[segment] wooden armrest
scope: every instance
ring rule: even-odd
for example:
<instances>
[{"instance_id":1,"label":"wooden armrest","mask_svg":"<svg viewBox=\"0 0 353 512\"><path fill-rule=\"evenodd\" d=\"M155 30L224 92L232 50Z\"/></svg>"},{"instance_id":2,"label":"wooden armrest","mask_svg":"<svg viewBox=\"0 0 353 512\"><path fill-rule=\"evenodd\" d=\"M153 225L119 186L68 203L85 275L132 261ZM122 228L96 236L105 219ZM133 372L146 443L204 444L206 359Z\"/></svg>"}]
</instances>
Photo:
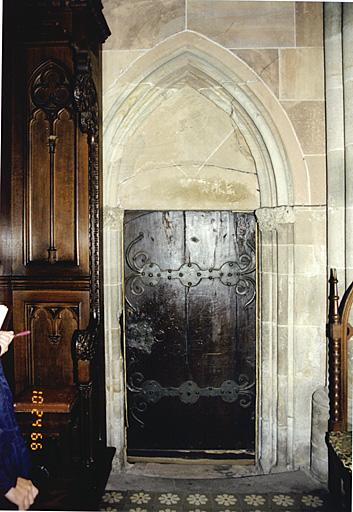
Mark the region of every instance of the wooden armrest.
<instances>
[{"instance_id":1,"label":"wooden armrest","mask_svg":"<svg viewBox=\"0 0 353 512\"><path fill-rule=\"evenodd\" d=\"M16 413L28 413L36 408L44 413L69 413L73 408L78 398L78 391L76 386L65 386L56 388L52 388L44 386L32 386L27 388L15 398L14 405ZM43 403L41 404L36 399L39 395L34 393L34 391L42 391Z\"/></svg>"}]
</instances>

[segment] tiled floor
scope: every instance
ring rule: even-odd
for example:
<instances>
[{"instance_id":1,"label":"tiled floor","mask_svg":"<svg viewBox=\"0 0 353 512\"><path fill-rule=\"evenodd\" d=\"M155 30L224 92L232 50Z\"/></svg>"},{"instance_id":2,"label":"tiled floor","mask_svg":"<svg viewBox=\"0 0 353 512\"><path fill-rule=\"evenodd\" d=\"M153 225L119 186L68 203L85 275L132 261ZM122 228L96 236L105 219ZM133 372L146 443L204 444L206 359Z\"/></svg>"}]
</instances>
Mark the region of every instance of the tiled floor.
<instances>
[{"instance_id":1,"label":"tiled floor","mask_svg":"<svg viewBox=\"0 0 353 512\"><path fill-rule=\"evenodd\" d=\"M140 512L237 512L307 511L330 512L327 493L318 491L310 493L260 493L238 494L234 493L176 492L159 492L135 491L106 491L101 506L101 510L109 511Z\"/></svg>"},{"instance_id":2,"label":"tiled floor","mask_svg":"<svg viewBox=\"0 0 353 512\"><path fill-rule=\"evenodd\" d=\"M161 477L157 475L160 468L139 469L131 466L129 470L111 475L101 506L101 510L131 512L257 512L296 512L300 511L323 512L336 512L336 508L329 500L327 488L304 471L299 471L284 473L258 476L236 477L232 475L231 470L223 471L223 477L219 479L219 468L214 473L208 472L213 476L207 479L204 472L201 478L197 478L198 470L186 469L180 466L179 472L174 471L174 477ZM147 475L151 470L153 474ZM141 470L141 474L136 473Z\"/></svg>"}]
</instances>

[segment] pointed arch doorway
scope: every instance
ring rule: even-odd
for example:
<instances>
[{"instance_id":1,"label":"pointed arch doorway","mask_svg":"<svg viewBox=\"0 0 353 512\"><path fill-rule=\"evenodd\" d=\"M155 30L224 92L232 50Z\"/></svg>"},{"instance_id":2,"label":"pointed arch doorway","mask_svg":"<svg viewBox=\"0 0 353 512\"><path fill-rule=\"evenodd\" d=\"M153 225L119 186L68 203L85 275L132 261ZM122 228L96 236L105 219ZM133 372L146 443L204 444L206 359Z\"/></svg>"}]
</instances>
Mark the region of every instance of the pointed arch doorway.
<instances>
[{"instance_id":1,"label":"pointed arch doorway","mask_svg":"<svg viewBox=\"0 0 353 512\"><path fill-rule=\"evenodd\" d=\"M124 361L119 342L121 331L119 317L123 307L123 279L124 257L123 245L124 217L126 211L198 210L255 212L259 231L258 243L259 275L257 357L259 412L256 419L256 448L254 473L269 472L273 467L286 468L295 467L295 439L303 434L293 421L295 405L294 394L293 357L297 349L294 343L293 299L294 233L296 204L310 204L310 188L301 150L292 127L281 105L260 79L244 62L201 35L188 31L168 39L137 60L119 79L109 92L109 108L105 117L104 198L105 291L107 356L107 397L108 439L117 449L116 467L126 462L126 435ZM176 128L176 117L185 112L185 123ZM220 160L216 150L224 143L224 160ZM184 134L183 144L178 146L174 142L179 134ZM163 153L157 151L163 144Z\"/></svg>"}]
</instances>

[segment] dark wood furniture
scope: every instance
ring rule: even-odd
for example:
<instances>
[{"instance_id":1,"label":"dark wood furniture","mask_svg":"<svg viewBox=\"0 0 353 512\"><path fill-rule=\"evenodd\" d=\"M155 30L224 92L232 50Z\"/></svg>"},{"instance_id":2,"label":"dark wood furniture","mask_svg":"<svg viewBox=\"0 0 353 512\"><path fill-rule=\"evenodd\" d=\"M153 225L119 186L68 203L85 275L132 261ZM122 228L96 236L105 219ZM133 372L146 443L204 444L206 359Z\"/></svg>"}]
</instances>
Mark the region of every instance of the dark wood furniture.
<instances>
[{"instance_id":1,"label":"dark wood furniture","mask_svg":"<svg viewBox=\"0 0 353 512\"><path fill-rule=\"evenodd\" d=\"M348 430L348 342L353 335L353 328L349 321L353 302L353 283L349 286L339 305L336 270L331 270L330 280L329 313L328 333L329 337L329 398L330 406L329 429L326 438L329 460L329 488L338 511L351 511L352 481L352 432Z\"/></svg>"},{"instance_id":2,"label":"dark wood furniture","mask_svg":"<svg viewBox=\"0 0 353 512\"><path fill-rule=\"evenodd\" d=\"M79 447L79 394L76 386L62 386L54 388L46 386L39 387L41 392L39 396L37 387L29 386L16 399L15 407L18 421L21 426L21 430L27 439L28 443L39 456L38 461L45 465L53 477L59 468L70 468L71 464L77 464L80 458ZM56 456L54 469L49 461L53 455L50 451L51 447ZM44 401L38 404L38 396ZM45 459L41 456L44 448Z\"/></svg>"},{"instance_id":3,"label":"dark wood furniture","mask_svg":"<svg viewBox=\"0 0 353 512\"><path fill-rule=\"evenodd\" d=\"M101 257L102 230L101 223L101 46L110 33L102 13L101 0L4 0L4 17L2 156L0 191L0 302L11 306L14 331L31 330L30 336L16 339L4 365L15 395L17 416L25 432L29 427L28 409L30 405L32 389L42 390L45 396L47 440L57 438L59 451L64 451L70 469L84 475L81 491L89 480L90 488L97 486L94 473L101 464L108 469L112 454L106 448L103 316ZM70 443L76 429L80 443ZM64 394L69 387L73 393ZM72 444L80 450L71 450Z\"/></svg>"}]
</instances>

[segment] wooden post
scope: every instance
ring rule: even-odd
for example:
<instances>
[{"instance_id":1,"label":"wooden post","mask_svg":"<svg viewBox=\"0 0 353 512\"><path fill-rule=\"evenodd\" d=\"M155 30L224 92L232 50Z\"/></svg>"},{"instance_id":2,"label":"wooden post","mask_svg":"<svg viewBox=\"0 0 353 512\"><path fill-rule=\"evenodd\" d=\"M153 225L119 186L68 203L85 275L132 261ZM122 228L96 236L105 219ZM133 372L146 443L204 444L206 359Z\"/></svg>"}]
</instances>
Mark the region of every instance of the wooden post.
<instances>
[{"instance_id":1,"label":"wooden post","mask_svg":"<svg viewBox=\"0 0 353 512\"><path fill-rule=\"evenodd\" d=\"M342 394L341 354L342 350L341 322L338 305L339 301L337 282L338 284L336 269L331 269L329 283L330 283L329 306L329 328L328 332L329 336L329 395L330 407L329 430L334 431L342 430L343 413Z\"/></svg>"}]
</instances>

